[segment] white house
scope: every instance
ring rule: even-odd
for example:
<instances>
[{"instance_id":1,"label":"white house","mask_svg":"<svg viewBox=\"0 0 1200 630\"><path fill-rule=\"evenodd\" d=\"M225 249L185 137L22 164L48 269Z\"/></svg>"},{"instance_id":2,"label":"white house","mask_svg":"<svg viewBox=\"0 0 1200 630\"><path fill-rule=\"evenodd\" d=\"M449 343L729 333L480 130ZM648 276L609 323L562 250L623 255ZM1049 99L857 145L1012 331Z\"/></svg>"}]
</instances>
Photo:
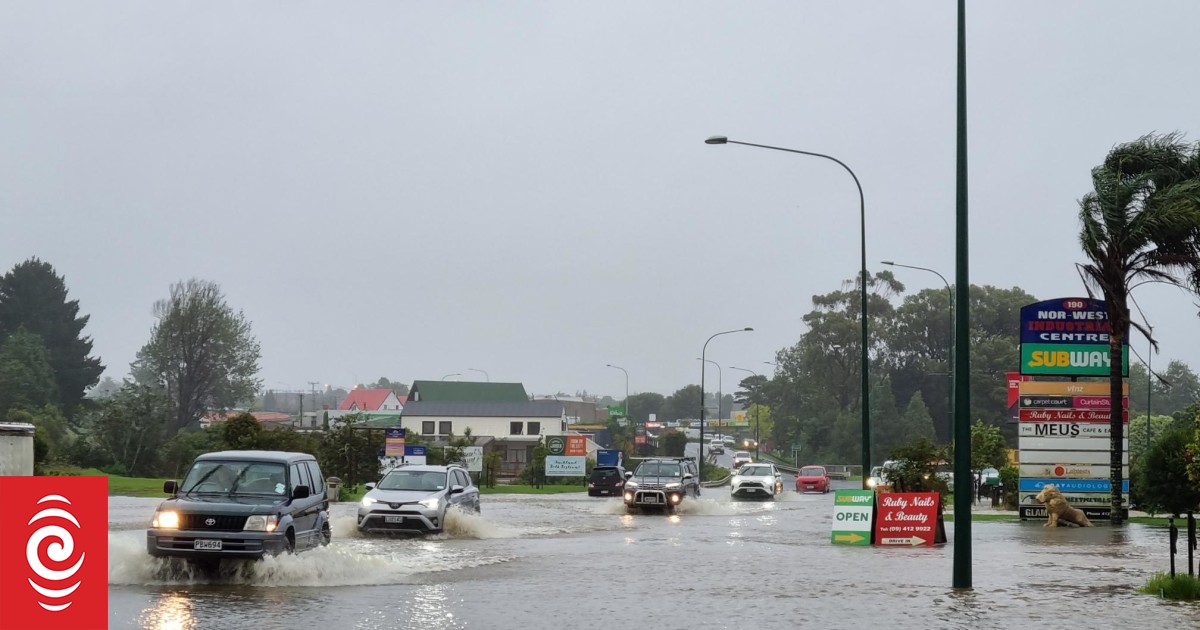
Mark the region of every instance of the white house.
<instances>
[{"instance_id":1,"label":"white house","mask_svg":"<svg viewBox=\"0 0 1200 630\"><path fill-rule=\"evenodd\" d=\"M489 436L495 439L498 446L504 449L504 474L516 474L528 463L533 446L541 437L566 434L566 416L563 404L551 399L521 402L407 402L401 417L401 425L411 434L420 436L422 441L433 443L444 440L452 434L461 437L469 429L473 437Z\"/></svg>"}]
</instances>

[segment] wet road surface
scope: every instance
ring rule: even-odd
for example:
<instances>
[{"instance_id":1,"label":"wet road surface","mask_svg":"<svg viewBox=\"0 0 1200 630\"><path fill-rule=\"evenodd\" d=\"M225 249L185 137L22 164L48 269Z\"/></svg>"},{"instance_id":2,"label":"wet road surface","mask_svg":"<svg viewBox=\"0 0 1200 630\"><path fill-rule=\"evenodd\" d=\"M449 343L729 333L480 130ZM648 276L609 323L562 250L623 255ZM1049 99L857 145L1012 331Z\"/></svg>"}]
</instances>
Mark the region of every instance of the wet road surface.
<instances>
[{"instance_id":1,"label":"wet road surface","mask_svg":"<svg viewBox=\"0 0 1200 630\"><path fill-rule=\"evenodd\" d=\"M456 514L443 536L407 539L366 539L355 534L352 503L334 506L334 543L325 549L232 567L216 581L191 573L181 561L151 559L144 550L144 530L158 500L113 497L110 503L110 624L112 628L429 628L568 628L591 627L718 628L1001 628L1135 624L1141 628L1200 628L1200 605L1167 603L1135 592L1153 572L1167 567L1166 529L1132 524L1124 528L1046 529L1035 523L974 523L974 590L958 593L950 588L954 528L948 523L951 544L935 548L893 549L834 547L829 542L833 495L785 493L777 502L730 502L727 488L706 489L698 502L685 503L679 515L626 515L619 499L566 495L486 495L480 516Z\"/></svg>"}]
</instances>

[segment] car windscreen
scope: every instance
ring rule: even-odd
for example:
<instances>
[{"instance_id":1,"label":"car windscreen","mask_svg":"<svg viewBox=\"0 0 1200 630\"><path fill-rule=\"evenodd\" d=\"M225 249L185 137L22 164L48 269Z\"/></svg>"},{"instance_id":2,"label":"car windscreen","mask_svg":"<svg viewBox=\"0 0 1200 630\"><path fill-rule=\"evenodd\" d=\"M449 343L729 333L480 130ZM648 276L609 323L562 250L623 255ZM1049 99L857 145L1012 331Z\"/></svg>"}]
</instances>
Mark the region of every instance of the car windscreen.
<instances>
[{"instance_id":1,"label":"car windscreen","mask_svg":"<svg viewBox=\"0 0 1200 630\"><path fill-rule=\"evenodd\" d=\"M739 473L739 475L744 476L772 476L771 470L768 466L744 466Z\"/></svg>"},{"instance_id":2,"label":"car windscreen","mask_svg":"<svg viewBox=\"0 0 1200 630\"><path fill-rule=\"evenodd\" d=\"M592 476L593 480L598 480L613 479L619 477L619 472L614 468L595 468L592 472Z\"/></svg>"},{"instance_id":3,"label":"car windscreen","mask_svg":"<svg viewBox=\"0 0 1200 630\"><path fill-rule=\"evenodd\" d=\"M741 451L743 452L736 452L735 454L735 458L744 459L749 459L751 455L747 452Z\"/></svg>"},{"instance_id":4,"label":"car windscreen","mask_svg":"<svg viewBox=\"0 0 1200 630\"><path fill-rule=\"evenodd\" d=\"M807 467L800 470L799 475L805 477L819 477L824 476L825 472L824 469L820 468Z\"/></svg>"},{"instance_id":5,"label":"car windscreen","mask_svg":"<svg viewBox=\"0 0 1200 630\"><path fill-rule=\"evenodd\" d=\"M263 494L281 496L286 494L285 466L281 463L267 462L223 461L208 460L196 462L189 471L180 487L185 494L194 493L209 493L235 495L258 495Z\"/></svg>"},{"instance_id":6,"label":"car windscreen","mask_svg":"<svg viewBox=\"0 0 1200 630\"><path fill-rule=\"evenodd\" d=\"M443 490L446 486L447 473L440 471L394 470L389 473L377 484L377 488L384 490L415 491L425 491L432 492Z\"/></svg>"},{"instance_id":7,"label":"car windscreen","mask_svg":"<svg viewBox=\"0 0 1200 630\"><path fill-rule=\"evenodd\" d=\"M649 462L641 464L638 468L637 475L640 476L680 477L681 473L680 464L673 462Z\"/></svg>"}]
</instances>

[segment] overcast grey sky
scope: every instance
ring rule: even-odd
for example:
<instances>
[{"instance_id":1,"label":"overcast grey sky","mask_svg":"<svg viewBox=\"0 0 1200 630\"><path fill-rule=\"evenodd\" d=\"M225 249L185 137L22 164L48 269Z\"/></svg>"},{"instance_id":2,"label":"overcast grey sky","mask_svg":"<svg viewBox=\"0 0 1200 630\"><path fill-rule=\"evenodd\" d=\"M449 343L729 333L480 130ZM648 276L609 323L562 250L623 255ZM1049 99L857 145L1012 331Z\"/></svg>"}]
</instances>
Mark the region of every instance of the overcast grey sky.
<instances>
[{"instance_id":1,"label":"overcast grey sky","mask_svg":"<svg viewBox=\"0 0 1200 630\"><path fill-rule=\"evenodd\" d=\"M767 370L776 350L796 342L813 295L833 290L859 269L858 200L850 178L833 163L786 153L702 143L709 135L830 153L855 168L866 194L869 266L887 259L953 273L955 2L763 2L16 2L0 4L0 268L37 256L55 265L92 321L86 330L112 377L121 378L152 327L151 305L176 281L194 276L215 281L249 318L262 345L262 377L267 388L307 388L309 380L346 386L384 376L408 382L447 375L524 382L531 393L578 390L622 396L625 378L605 363L627 367L632 391L670 391L698 380L700 347L712 332L753 325L757 332L717 338L707 355L725 367L726 392L742 377L730 365ZM1077 200L1090 189L1089 171L1113 145L1152 131L1179 130L1200 140L1199 1L1129 1L967 2L972 283L1024 288L1041 299L1080 294ZM1200 366L1197 308L1178 290L1150 286L1135 295L1162 336L1163 355ZM911 291L941 284L933 275L896 270Z\"/></svg>"}]
</instances>

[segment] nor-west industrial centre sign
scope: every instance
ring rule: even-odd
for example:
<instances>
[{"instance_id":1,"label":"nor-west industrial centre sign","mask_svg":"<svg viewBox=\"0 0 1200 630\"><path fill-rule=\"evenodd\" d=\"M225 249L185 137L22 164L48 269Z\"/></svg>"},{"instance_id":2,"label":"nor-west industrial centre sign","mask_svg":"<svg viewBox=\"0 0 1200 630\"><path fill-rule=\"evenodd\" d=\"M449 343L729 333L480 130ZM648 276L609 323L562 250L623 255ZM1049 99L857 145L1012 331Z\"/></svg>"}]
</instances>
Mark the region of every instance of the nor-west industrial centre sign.
<instances>
[{"instance_id":1,"label":"nor-west industrial centre sign","mask_svg":"<svg viewBox=\"0 0 1200 630\"><path fill-rule=\"evenodd\" d=\"M1027 305L1021 309L1021 375L1102 376L1109 375L1109 345L1111 328L1104 301L1086 298L1060 298ZM1122 374L1128 375L1128 347L1122 354Z\"/></svg>"}]
</instances>

